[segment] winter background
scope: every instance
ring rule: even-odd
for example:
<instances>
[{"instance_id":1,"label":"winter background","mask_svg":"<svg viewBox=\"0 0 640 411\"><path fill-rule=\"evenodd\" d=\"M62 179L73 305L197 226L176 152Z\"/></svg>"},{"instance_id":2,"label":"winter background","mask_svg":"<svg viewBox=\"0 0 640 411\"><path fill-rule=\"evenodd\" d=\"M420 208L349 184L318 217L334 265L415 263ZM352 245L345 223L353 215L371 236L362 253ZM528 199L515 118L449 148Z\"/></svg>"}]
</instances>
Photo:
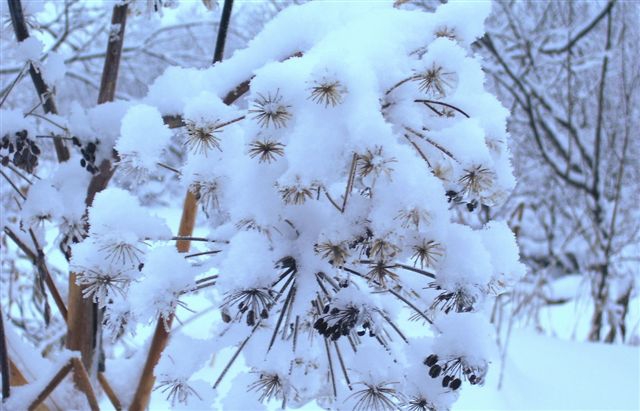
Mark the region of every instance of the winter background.
<instances>
[{"instance_id":1,"label":"winter background","mask_svg":"<svg viewBox=\"0 0 640 411\"><path fill-rule=\"evenodd\" d=\"M69 270L99 273L107 260L112 267L144 261L144 267L119 268L114 288L96 287L86 295L105 311L105 376L121 399L132 397L158 317L177 310L169 345L155 372L171 382L152 391L149 409L258 409L260 389L246 390L255 374L259 344L268 345L272 332L257 336L255 346L236 360L214 392L211 388L251 328L247 314L228 302L228 295L249 284L222 273L271 267L277 259L258 234L261 221L274 221L281 194L289 210L272 228L288 239L282 250L308 240L295 231L320 233L333 260L301 256L297 264L331 270L342 255L329 245L356 232L343 233L340 223L353 224L366 213L376 232L390 232L398 247L381 242L380 252L410 260L413 254L391 248L416 247L408 231L388 229L398 219L386 200L367 210L366 198L392 198L412 212L427 193L442 192L424 211L402 217L447 246L439 288L470 279L454 277L457 270L476 275L472 280L488 286L472 291L475 314L487 321L437 323L447 345L458 346L478 374L489 363L482 385L468 384L439 396L434 407L464 410L640 410L640 213L637 206L640 189L640 54L640 7L633 1L519 2L456 1L431 16L440 1L333 1L304 8L282 1L234 2L222 64L211 67L224 2L220 1L130 1L114 104L96 107L105 56L113 1L21 2L32 38L18 45L7 4L0 6L3 19L0 68L1 132L17 144L16 130L27 129L41 149L36 167L3 160L12 156L3 145L0 304L9 355L31 384L13 388L2 409L25 409L72 354L65 347L66 326L33 259L17 246L11 233L24 243L41 244L51 276L67 301ZM179 231L185 189L197 185L201 191L193 237L233 239L222 253L182 259L170 237ZM445 152L425 139L417 108L398 101L426 97L467 109L474 122L465 122L465 113L440 111L424 121L447 135L445 160L428 166L442 179L422 177L428 186L423 193L415 181L424 171L421 157L408 149L420 146L428 159ZM331 304L345 298L392 313L409 340L423 338L435 347L442 343L421 331L425 321L410 321L407 306L342 290L332 295ZM116 148L121 160L108 189L95 197L87 240L71 245L82 237L85 194L94 168ZM351 188L369 193L346 202L339 220L330 201L311 209L307 200L324 190L340 203L352 151L364 153L354 165L360 174ZM401 341L394 335L391 351L408 361L407 385L434 382L422 362L427 354L396 348ZM54 92L59 115L44 114L27 71L33 63ZM49 409L86 408L68 376L46 403ZM190 131L223 129L220 139L189 142L189 133L164 127L162 116L182 114ZM469 168L490 163L493 182L455 188ZM235 107L223 104L223 95L255 73L250 92ZM335 85L335 93L317 100L296 94L296 84ZM397 95L380 119L366 110L378 103L370 84ZM66 136L73 153L69 164L58 166L51 136ZM353 374L381 379L395 366L381 364L381 377L366 368L373 356L353 360ZM386 122L411 128L403 144L385 145ZM400 280L383 270L351 285L382 287ZM417 302L438 296L419 275L401 286L419 288ZM245 328L221 336L221 311ZM109 255L109 240L147 247ZM276 345L267 361L274 372L288 351ZM242 231L224 222L243 220L251 214L256 231ZM422 31L436 33L414 60L404 57L424 40ZM266 397L269 410L281 407L287 388ZM327 403L303 399L286 405L316 410ZM266 120L264 109L279 104L291 111ZM216 250L216 244L192 241L192 254ZM355 130L368 138L345 140L330 137ZM264 151L266 129L282 144ZM419 76L435 68L443 61L442 77ZM521 265L506 229L507 224L517 240ZM303 207L315 216L310 224L296 211ZM97 283L87 274L77 280L87 288ZM384 176L391 172L403 175L403 186ZM403 70L418 77L398 86ZM418 265L427 274L435 264L427 258ZM113 408L106 395L99 394L100 408ZM221 126L221 119L234 121L244 115L254 119ZM310 393L328 382L308 381ZM178 379L190 388L172 391ZM268 283L253 273L248 282ZM468 228L491 227L480 235ZM275 198L266 188L280 186ZM487 292L497 282L505 289ZM303 277L294 281L304 293ZM510 135L499 130L505 120ZM290 58L300 49L312 52ZM285 154L288 168L279 167ZM430 221L426 231L418 221Z\"/></svg>"}]
</instances>

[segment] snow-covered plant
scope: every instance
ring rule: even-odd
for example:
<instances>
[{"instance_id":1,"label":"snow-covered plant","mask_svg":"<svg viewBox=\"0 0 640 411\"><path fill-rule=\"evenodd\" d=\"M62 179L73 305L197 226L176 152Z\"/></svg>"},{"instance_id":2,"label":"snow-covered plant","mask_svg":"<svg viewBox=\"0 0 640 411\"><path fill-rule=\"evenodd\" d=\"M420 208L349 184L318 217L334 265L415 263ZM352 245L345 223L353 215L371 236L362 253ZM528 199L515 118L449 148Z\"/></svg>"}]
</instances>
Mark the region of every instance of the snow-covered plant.
<instances>
[{"instance_id":1,"label":"snow-covered plant","mask_svg":"<svg viewBox=\"0 0 640 411\"><path fill-rule=\"evenodd\" d=\"M235 347L236 351L213 385L216 389L240 353L250 370L244 401L265 402L276 400L283 406L297 407L314 400L321 406L360 409L439 409L451 406L463 381L482 384L490 358L490 333L481 310L489 297L523 273L513 235L504 223L493 222L478 230L455 221L456 210L498 205L513 186L505 123L508 112L483 87L484 78L480 63L470 51L470 43L482 35L489 4L451 3L431 14L398 10L382 4L356 5L316 3L285 10L243 51L205 71L171 68L155 82L143 103L128 108L117 144L124 170L134 170L141 179L156 173L169 137L160 115L181 116L186 127L180 133L190 157L180 171L185 188L193 192L207 211L209 236L218 240L216 252L202 255L203 265L193 267L172 248L161 247L146 254L145 238L162 239L153 222L133 224L132 216L117 217L77 247L93 244L92 254L118 266L114 280L125 274L132 280L129 321L168 320L180 303L180 296L198 288L198 278L216 266L214 301L220 311L211 348ZM170 401L186 401L195 396L182 369L173 377L165 355L158 388L169 393ZM225 96L249 78L247 99L231 106L224 103ZM114 202L97 198L89 217L112 214ZM92 298L112 297L106 309L123 298L127 286L113 292L106 286ZM124 211L138 213L134 204Z\"/></svg>"},{"instance_id":2,"label":"snow-covered plant","mask_svg":"<svg viewBox=\"0 0 640 411\"><path fill-rule=\"evenodd\" d=\"M273 400L283 407L299 407L313 401L325 408L364 410L408 409L417 410L449 409L464 382L482 385L491 359L492 336L483 309L492 296L524 274L514 236L504 222L491 222L477 229L465 224L457 216L501 204L513 186L506 128L507 111L484 87L484 74L469 45L482 35L490 4L450 2L433 13L400 10L385 3L315 2L285 9L243 50L205 70L172 67L154 82L143 101L105 104L89 111L76 110L69 129L82 137L82 165L95 175L114 149L118 152L116 176L129 182L131 190L111 187L97 194L87 213L68 213L68 230L89 236L69 248L70 263L85 296L104 309L105 335L115 340L143 325L157 324L145 370L129 370L121 400L143 409L147 367L155 370L155 392L164 394L173 406L212 406L215 400L230 409L258 409ZM194 197L205 213L198 221L202 237L172 235L169 226L133 194L167 170L165 159L172 139L181 139L187 161L175 170L187 195L181 227L193 217L186 204ZM211 301L217 310L208 339L198 342L171 328L194 294ZM227 347L234 353L220 365L208 387L195 375L213 355ZM65 209L60 203L43 202L24 219L36 224ZM247 367L227 393L220 384L241 355ZM42 197L59 190L53 182L42 181ZM199 251L185 256L189 241L198 242ZM167 335L170 342L156 366L158 354ZM180 125L173 135L167 123Z\"/></svg>"}]
</instances>

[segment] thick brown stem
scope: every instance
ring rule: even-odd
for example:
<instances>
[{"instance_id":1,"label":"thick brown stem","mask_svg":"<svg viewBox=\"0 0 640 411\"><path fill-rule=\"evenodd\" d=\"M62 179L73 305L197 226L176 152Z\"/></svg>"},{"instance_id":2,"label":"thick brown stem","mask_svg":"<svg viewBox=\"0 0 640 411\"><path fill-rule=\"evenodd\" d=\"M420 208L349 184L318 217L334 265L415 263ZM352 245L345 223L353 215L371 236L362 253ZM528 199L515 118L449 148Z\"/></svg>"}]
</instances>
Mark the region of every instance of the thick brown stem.
<instances>
[{"instance_id":1,"label":"thick brown stem","mask_svg":"<svg viewBox=\"0 0 640 411\"><path fill-rule=\"evenodd\" d=\"M119 411L123 409L120 401L105 376L101 371L98 375L98 380L105 393L116 410Z\"/></svg>"},{"instance_id":2,"label":"thick brown stem","mask_svg":"<svg viewBox=\"0 0 640 411\"><path fill-rule=\"evenodd\" d=\"M170 333L170 329L173 319L173 313L167 318L159 318L156 327L149 350L148 356L143 369L134 398L128 410L144 411L147 407L155 379L153 372L169 339ZM194 194L188 189L184 202L182 215L178 236L191 236L195 225L195 219L197 212L197 200ZM186 240L178 240L176 244L178 252L185 253L189 251L190 245L190 241Z\"/></svg>"},{"instance_id":3,"label":"thick brown stem","mask_svg":"<svg viewBox=\"0 0 640 411\"><path fill-rule=\"evenodd\" d=\"M99 349L101 334L100 336L101 313L96 304L92 300L83 298L83 287L76 284L76 273L70 273L69 282L68 305L68 323L67 348L71 350L80 350L82 361L87 371L95 375L97 371L93 365L95 354ZM113 7L111 27L116 27L117 31L111 32L109 36L100 89L98 99L98 105L113 100L115 94L117 80L126 25L127 4ZM86 208L90 207L96 194L106 188L114 172L110 159L104 159L99 167L99 172L91 178L85 201ZM76 377L76 384L81 383Z\"/></svg>"},{"instance_id":4,"label":"thick brown stem","mask_svg":"<svg viewBox=\"0 0 640 411\"><path fill-rule=\"evenodd\" d=\"M77 358L72 358L70 362L73 367L74 371L74 375L77 387L85 394L90 406L92 411L99 411L99 405L91 384L88 373L81 360Z\"/></svg>"}]
</instances>

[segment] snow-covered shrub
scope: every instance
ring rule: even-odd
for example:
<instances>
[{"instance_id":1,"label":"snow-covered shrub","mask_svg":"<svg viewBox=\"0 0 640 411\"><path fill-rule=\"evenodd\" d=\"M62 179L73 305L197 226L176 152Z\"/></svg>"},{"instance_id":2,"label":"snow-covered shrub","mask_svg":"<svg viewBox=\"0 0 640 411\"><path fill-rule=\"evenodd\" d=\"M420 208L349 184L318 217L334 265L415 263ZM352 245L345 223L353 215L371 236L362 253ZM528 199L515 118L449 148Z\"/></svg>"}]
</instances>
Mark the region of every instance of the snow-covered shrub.
<instances>
[{"instance_id":1,"label":"snow-covered shrub","mask_svg":"<svg viewBox=\"0 0 640 411\"><path fill-rule=\"evenodd\" d=\"M506 109L483 88L484 74L469 45L483 33L483 22L490 10L489 3L449 3L432 14L394 9L386 3L316 2L284 10L243 50L207 70L171 68L153 84L145 101L128 106L115 147L120 153L120 173L134 173L139 185L158 172L171 135L161 116L180 116L185 126L179 131L189 158L179 171L184 188L195 193L205 211L208 237L215 240L216 251L200 256L198 265L160 242L172 239L165 224L123 189L109 188L97 196L89 212L90 237L73 248L72 266L82 273L77 280L87 287L86 295L105 308L105 320L115 337L141 324L167 320L182 303L181 297L215 283L215 293L208 295L220 309L213 321L209 354L229 346L242 355L251 372L240 377L225 402L232 409L242 392L243 406L254 408L275 399L283 406L298 407L315 400L322 407L344 409L448 409L464 381L481 385L491 358L491 332L482 310L490 296L523 274L513 234L504 223L494 222L476 230L456 220L457 212L499 205L514 184L509 158ZM157 367L157 387L179 402L206 398L189 379L208 360L206 350L190 351L188 338L175 338ZM225 104L226 96L249 79L248 95L231 105ZM216 388L238 356L234 355L213 384Z\"/></svg>"}]
</instances>

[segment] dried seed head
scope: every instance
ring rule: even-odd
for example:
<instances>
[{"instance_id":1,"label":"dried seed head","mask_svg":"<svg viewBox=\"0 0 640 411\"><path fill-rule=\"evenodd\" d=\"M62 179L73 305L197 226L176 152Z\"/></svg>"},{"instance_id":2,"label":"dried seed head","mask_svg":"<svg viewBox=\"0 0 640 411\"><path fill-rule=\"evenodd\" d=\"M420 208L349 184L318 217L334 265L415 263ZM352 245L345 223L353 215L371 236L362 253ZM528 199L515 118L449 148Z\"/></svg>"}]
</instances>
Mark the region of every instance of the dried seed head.
<instances>
[{"instance_id":1,"label":"dried seed head","mask_svg":"<svg viewBox=\"0 0 640 411\"><path fill-rule=\"evenodd\" d=\"M461 193L466 193L479 194L488 189L493 185L495 178L495 174L491 170L480 165L477 165L464 170L464 175L460 177L459 182L462 186Z\"/></svg>"},{"instance_id":2,"label":"dried seed head","mask_svg":"<svg viewBox=\"0 0 640 411\"><path fill-rule=\"evenodd\" d=\"M279 399L284 397L284 385L279 375L275 373L259 373L259 379L248 386L249 391L256 391L260 393L259 401L263 402L267 402L272 399Z\"/></svg>"},{"instance_id":3,"label":"dried seed head","mask_svg":"<svg viewBox=\"0 0 640 411\"><path fill-rule=\"evenodd\" d=\"M371 150L367 150L365 154L358 156L358 162L359 164L358 171L361 177L365 177L371 174L378 176L385 173L389 178L393 169L389 164L396 162L396 158L385 158L383 155L383 147L378 146Z\"/></svg>"},{"instance_id":4,"label":"dried seed head","mask_svg":"<svg viewBox=\"0 0 640 411\"><path fill-rule=\"evenodd\" d=\"M198 201L201 205L203 210L208 214L208 212L220 209L219 198L220 187L219 186L219 181L217 178L209 179L198 177L189 187L190 191L195 194Z\"/></svg>"},{"instance_id":5,"label":"dried seed head","mask_svg":"<svg viewBox=\"0 0 640 411\"><path fill-rule=\"evenodd\" d=\"M333 266L338 267L342 266L345 262L349 255L347 248L347 245L343 242L337 243L333 243L329 241L325 241L316 245L315 248L316 253L318 253L324 258L328 260Z\"/></svg>"},{"instance_id":6,"label":"dried seed head","mask_svg":"<svg viewBox=\"0 0 640 411\"><path fill-rule=\"evenodd\" d=\"M424 92L429 96L435 98L443 98L455 87L456 75L454 72L446 72L443 67L440 66L433 63L432 67L421 73L416 76L416 80L419 81L419 89Z\"/></svg>"},{"instance_id":7,"label":"dried seed head","mask_svg":"<svg viewBox=\"0 0 640 411\"><path fill-rule=\"evenodd\" d=\"M310 97L313 102L320 104L324 104L325 107L338 105L342 103L343 97L347 90L338 80L330 80L323 78L319 81L314 81L314 86L311 87L311 93Z\"/></svg>"},{"instance_id":8,"label":"dried seed head","mask_svg":"<svg viewBox=\"0 0 640 411\"><path fill-rule=\"evenodd\" d=\"M128 176L138 183L147 180L151 171L147 167L138 152L119 152L120 159L118 161L118 169L124 174Z\"/></svg>"},{"instance_id":9,"label":"dried seed head","mask_svg":"<svg viewBox=\"0 0 640 411\"><path fill-rule=\"evenodd\" d=\"M476 300L476 297L463 288L459 288L453 291L444 291L435 298L430 308L433 310L440 309L446 314L453 310L456 312L469 312L473 311ZM429 288L441 289L440 287L434 283L430 283Z\"/></svg>"},{"instance_id":10,"label":"dried seed head","mask_svg":"<svg viewBox=\"0 0 640 411\"><path fill-rule=\"evenodd\" d=\"M98 250L106 253L106 259L113 264L120 265L126 265L133 266L137 265L142 261L141 258L144 254L143 250L130 242L122 239L115 239L106 237L101 241L102 245Z\"/></svg>"},{"instance_id":11,"label":"dried seed head","mask_svg":"<svg viewBox=\"0 0 640 411\"><path fill-rule=\"evenodd\" d=\"M221 151L220 142L220 138L216 135L222 128L221 124L216 120L215 122L210 122L206 121L198 122L191 120L185 120L187 134L185 143L190 149L194 153L207 155L208 151L213 149L217 149Z\"/></svg>"},{"instance_id":12,"label":"dried seed head","mask_svg":"<svg viewBox=\"0 0 640 411\"><path fill-rule=\"evenodd\" d=\"M306 186L301 183L298 178L296 184L288 186L284 186L279 189L279 191L285 204L292 204L297 205L304 204L307 199L311 199L313 196L314 187Z\"/></svg>"},{"instance_id":13,"label":"dried seed head","mask_svg":"<svg viewBox=\"0 0 640 411\"><path fill-rule=\"evenodd\" d=\"M249 113L255 113L254 119L256 119L261 127L269 127L271 123L276 128L285 127L287 122L292 116L288 109L291 107L282 103L283 98L279 94L278 90L273 96L270 92L265 96L259 93L258 94L258 98L252 102L253 108L249 110Z\"/></svg>"},{"instance_id":14,"label":"dried seed head","mask_svg":"<svg viewBox=\"0 0 640 411\"><path fill-rule=\"evenodd\" d=\"M115 294L125 297L126 289L130 281L128 277L124 276L122 272L118 271L107 271L100 268L94 268L85 270L77 274L76 280L76 284L84 286L82 293L84 298L91 298L94 302L98 304L100 308L104 307Z\"/></svg>"},{"instance_id":15,"label":"dried seed head","mask_svg":"<svg viewBox=\"0 0 640 411\"><path fill-rule=\"evenodd\" d=\"M172 407L175 407L176 402L187 404L190 396L194 395L202 401L202 397L183 379L162 379L159 384L154 390L161 390L162 394L167 393L167 401L171 402Z\"/></svg>"},{"instance_id":16,"label":"dried seed head","mask_svg":"<svg viewBox=\"0 0 640 411\"><path fill-rule=\"evenodd\" d=\"M398 278L398 275L391 271L395 266L394 264L389 264L382 260L380 260L375 263L369 266L370 270L366 274L368 281L373 283L377 283L380 287L387 288L387 281L391 280L395 282Z\"/></svg>"},{"instance_id":17,"label":"dried seed head","mask_svg":"<svg viewBox=\"0 0 640 411\"><path fill-rule=\"evenodd\" d=\"M355 384L358 384L364 385L364 388L351 394L348 398L356 398L357 400L352 411L367 411L371 410L378 411L397 410L398 408L396 402L402 399L399 394L393 386L396 383L388 382L382 382L377 384L373 384L362 382L359 382Z\"/></svg>"},{"instance_id":18,"label":"dried seed head","mask_svg":"<svg viewBox=\"0 0 640 411\"><path fill-rule=\"evenodd\" d=\"M228 294L225 298L221 308L227 312L233 307L237 308L236 318L242 318L246 313L246 321L248 326L254 326L256 322L259 318L268 318L269 311L275 302L274 296L276 292L267 288L251 288L237 291Z\"/></svg>"},{"instance_id":19,"label":"dried seed head","mask_svg":"<svg viewBox=\"0 0 640 411\"><path fill-rule=\"evenodd\" d=\"M419 229L420 224L428 225L431 219L429 213L426 211L417 207L407 210L401 210L395 218L396 220L400 220L402 227L407 228L412 228Z\"/></svg>"},{"instance_id":20,"label":"dried seed head","mask_svg":"<svg viewBox=\"0 0 640 411\"><path fill-rule=\"evenodd\" d=\"M344 307L331 307L328 303L323 310L323 315L315 321L313 327L322 335L327 338L330 338L334 341L338 340L340 337L349 335L350 333L365 316L362 314L362 310L357 306L352 304L348 304ZM366 315L367 319L370 316Z\"/></svg>"},{"instance_id":21,"label":"dried seed head","mask_svg":"<svg viewBox=\"0 0 640 411\"><path fill-rule=\"evenodd\" d=\"M455 31L455 28L450 28L446 26L441 26L435 31L434 35L439 38L447 38L451 40L456 40L457 38Z\"/></svg>"},{"instance_id":22,"label":"dried seed head","mask_svg":"<svg viewBox=\"0 0 640 411\"><path fill-rule=\"evenodd\" d=\"M276 160L276 156L284 156L284 145L278 142L268 139L260 141L256 141L250 144L249 154L251 158L259 157L259 162L265 162L269 163Z\"/></svg>"},{"instance_id":23,"label":"dried seed head","mask_svg":"<svg viewBox=\"0 0 640 411\"><path fill-rule=\"evenodd\" d=\"M368 254L370 258L382 259L385 260L393 257L400 251L400 247L399 247L392 243L386 238L379 238L372 239Z\"/></svg>"},{"instance_id":24,"label":"dried seed head","mask_svg":"<svg viewBox=\"0 0 640 411\"><path fill-rule=\"evenodd\" d=\"M414 253L412 257L414 261L414 266L419 264L421 269L424 269L426 267L433 267L439 258L443 256L444 250L440 243L432 240L423 240L420 244L413 246Z\"/></svg>"},{"instance_id":25,"label":"dried seed head","mask_svg":"<svg viewBox=\"0 0 640 411\"><path fill-rule=\"evenodd\" d=\"M432 404L423 396L415 396L408 401L402 405L402 409L408 411L436 411L437 408Z\"/></svg>"}]
</instances>

